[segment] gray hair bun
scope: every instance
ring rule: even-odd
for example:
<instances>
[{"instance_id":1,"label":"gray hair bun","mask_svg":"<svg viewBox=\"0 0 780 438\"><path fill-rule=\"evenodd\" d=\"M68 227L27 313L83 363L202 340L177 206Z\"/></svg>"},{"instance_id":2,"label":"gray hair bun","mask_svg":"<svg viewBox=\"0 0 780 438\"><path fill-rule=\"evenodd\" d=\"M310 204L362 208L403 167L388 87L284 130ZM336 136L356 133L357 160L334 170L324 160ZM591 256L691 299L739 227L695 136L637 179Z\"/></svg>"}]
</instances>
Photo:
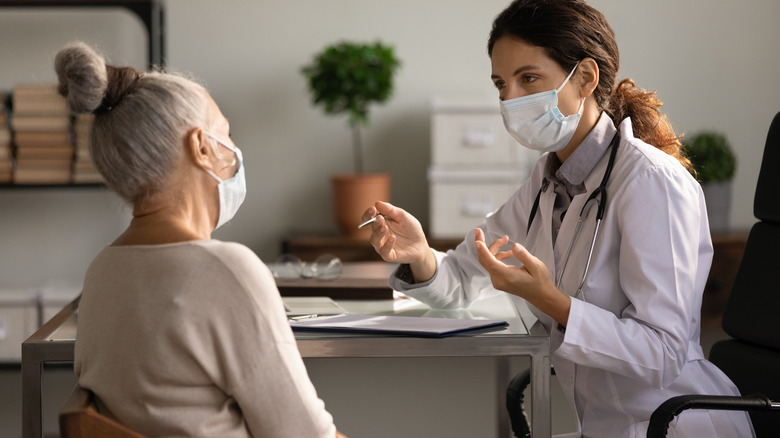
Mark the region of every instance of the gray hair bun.
<instances>
[{"instance_id":1,"label":"gray hair bun","mask_svg":"<svg viewBox=\"0 0 780 438\"><path fill-rule=\"evenodd\" d=\"M59 79L58 92L65 97L71 110L77 114L100 113L111 110L115 106L119 104L126 95L137 87L141 74L132 67L114 67L106 64L104 57L83 42L74 42L64 47L55 57L55 70Z\"/></svg>"}]
</instances>

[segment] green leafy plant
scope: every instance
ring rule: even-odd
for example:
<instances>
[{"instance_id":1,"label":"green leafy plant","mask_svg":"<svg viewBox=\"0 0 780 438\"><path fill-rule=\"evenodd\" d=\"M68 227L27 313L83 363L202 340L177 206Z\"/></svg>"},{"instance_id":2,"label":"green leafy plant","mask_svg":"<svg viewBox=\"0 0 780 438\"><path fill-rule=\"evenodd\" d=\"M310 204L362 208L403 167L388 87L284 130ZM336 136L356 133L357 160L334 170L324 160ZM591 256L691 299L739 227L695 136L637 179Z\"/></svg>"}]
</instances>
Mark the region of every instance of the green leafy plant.
<instances>
[{"instance_id":1,"label":"green leafy plant","mask_svg":"<svg viewBox=\"0 0 780 438\"><path fill-rule=\"evenodd\" d=\"M354 168L356 173L363 173L364 169L361 133L360 126L368 126L369 114L369 106L374 103L380 104L386 102L392 94L394 73L401 64L395 56L393 47L384 45L380 42L369 44L346 42L339 42L325 47L320 53L316 54L311 64L302 67L301 72L307 79L312 102L315 106L319 105L327 115L348 114L347 124L351 128L354 158Z\"/></svg>"},{"instance_id":2,"label":"green leafy plant","mask_svg":"<svg viewBox=\"0 0 780 438\"><path fill-rule=\"evenodd\" d=\"M693 164L698 180L703 184L711 182L723 182L732 179L736 170L736 158L728 141L724 135L718 132L710 131L703 131L693 136L690 141L683 141L686 154Z\"/></svg>"}]
</instances>

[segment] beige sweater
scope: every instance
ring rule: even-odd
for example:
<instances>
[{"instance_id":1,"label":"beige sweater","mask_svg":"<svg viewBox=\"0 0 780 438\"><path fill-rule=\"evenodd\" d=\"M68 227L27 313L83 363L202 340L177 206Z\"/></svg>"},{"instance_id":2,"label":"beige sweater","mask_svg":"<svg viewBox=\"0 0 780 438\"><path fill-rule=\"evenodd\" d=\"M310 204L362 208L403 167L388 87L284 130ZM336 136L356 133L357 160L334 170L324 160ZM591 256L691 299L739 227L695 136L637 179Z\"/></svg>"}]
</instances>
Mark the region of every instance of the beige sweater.
<instances>
[{"instance_id":1,"label":"beige sweater","mask_svg":"<svg viewBox=\"0 0 780 438\"><path fill-rule=\"evenodd\" d=\"M335 426L309 379L287 320L274 280L268 269L251 250L239 244L211 240L162 245L106 247L96 258L87 271L78 316L78 335L75 350L75 368L80 384L96 393L100 412L147 436L249 437L335 437Z\"/></svg>"}]
</instances>

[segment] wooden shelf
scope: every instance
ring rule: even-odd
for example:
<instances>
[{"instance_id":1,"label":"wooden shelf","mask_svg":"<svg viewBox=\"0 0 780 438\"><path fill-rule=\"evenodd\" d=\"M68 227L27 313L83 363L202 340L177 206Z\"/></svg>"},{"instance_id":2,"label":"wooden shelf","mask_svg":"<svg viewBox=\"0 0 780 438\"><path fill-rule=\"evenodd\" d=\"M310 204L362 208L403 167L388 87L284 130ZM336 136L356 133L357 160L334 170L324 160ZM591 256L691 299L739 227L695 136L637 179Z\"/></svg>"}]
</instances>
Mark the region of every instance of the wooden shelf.
<instances>
[{"instance_id":1,"label":"wooden shelf","mask_svg":"<svg viewBox=\"0 0 780 438\"><path fill-rule=\"evenodd\" d=\"M113 7L126 9L136 15L143 24L147 35L148 49L148 68L151 70L155 68L163 68L165 64L164 24L163 5L161 0L133 0L119 1L97 0L18 0L14 1L0 0L0 8L12 7L17 8L97 8ZM13 189L34 189L32 190L59 188L71 189L76 188L105 188L104 184L97 183L39 184L28 184L0 183L0 189L6 190Z\"/></svg>"}]
</instances>

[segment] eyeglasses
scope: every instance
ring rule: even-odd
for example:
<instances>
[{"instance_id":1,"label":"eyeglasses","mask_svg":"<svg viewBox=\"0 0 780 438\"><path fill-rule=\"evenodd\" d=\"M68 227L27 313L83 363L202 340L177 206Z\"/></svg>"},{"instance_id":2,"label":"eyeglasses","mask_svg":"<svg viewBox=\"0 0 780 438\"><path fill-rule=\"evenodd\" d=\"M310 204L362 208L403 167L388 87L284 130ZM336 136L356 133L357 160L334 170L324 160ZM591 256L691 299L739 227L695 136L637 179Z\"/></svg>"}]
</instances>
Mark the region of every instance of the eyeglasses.
<instances>
[{"instance_id":1,"label":"eyeglasses","mask_svg":"<svg viewBox=\"0 0 780 438\"><path fill-rule=\"evenodd\" d=\"M278 279L312 278L323 281L330 281L339 278L343 272L343 263L339 258L331 254L323 254L316 258L314 262L307 263L300 260L297 256L290 254L283 254L276 259L274 264L269 266L274 277Z\"/></svg>"}]
</instances>

